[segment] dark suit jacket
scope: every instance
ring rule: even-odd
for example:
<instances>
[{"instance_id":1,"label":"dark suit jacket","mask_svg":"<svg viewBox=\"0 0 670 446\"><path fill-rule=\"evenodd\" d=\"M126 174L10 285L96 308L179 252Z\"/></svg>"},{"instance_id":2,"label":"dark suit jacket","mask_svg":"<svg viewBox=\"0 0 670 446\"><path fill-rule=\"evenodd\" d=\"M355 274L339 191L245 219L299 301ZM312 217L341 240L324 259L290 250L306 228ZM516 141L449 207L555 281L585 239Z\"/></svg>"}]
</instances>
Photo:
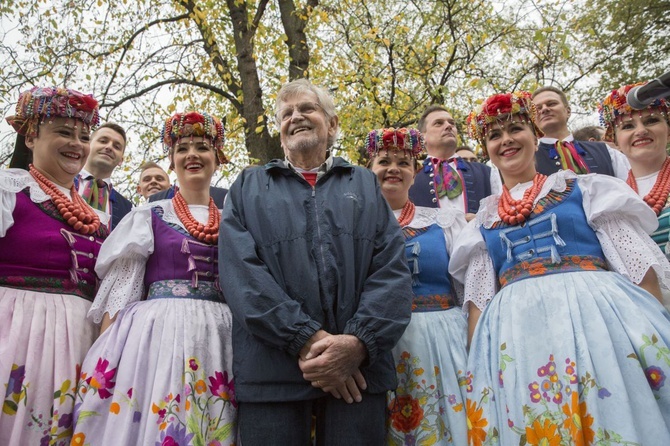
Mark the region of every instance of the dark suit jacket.
<instances>
[{"instance_id":1,"label":"dark suit jacket","mask_svg":"<svg viewBox=\"0 0 670 446\"><path fill-rule=\"evenodd\" d=\"M218 208L222 210L225 197L228 191L227 189L223 188L216 187L210 186L210 195L214 200ZM149 197L148 201L152 202L164 199L168 199L174 197L174 185L168 189L154 194Z\"/></svg>"},{"instance_id":2,"label":"dark suit jacket","mask_svg":"<svg viewBox=\"0 0 670 446\"><path fill-rule=\"evenodd\" d=\"M474 213L478 212L480 200L492 194L490 181L491 169L483 163L467 163L458 157L457 167L463 179L464 192L467 198L467 212ZM439 207L439 201L433 179L434 175L433 169L433 165L429 160L423 162L423 168L417 172L414 182L409 191L409 196L415 205L420 206L435 208Z\"/></svg>"},{"instance_id":3,"label":"dark suit jacket","mask_svg":"<svg viewBox=\"0 0 670 446\"><path fill-rule=\"evenodd\" d=\"M112 229L114 229L124 216L130 212L133 206L131 202L119 193L113 188L110 196L110 200L112 207Z\"/></svg>"},{"instance_id":4,"label":"dark suit jacket","mask_svg":"<svg viewBox=\"0 0 670 446\"><path fill-rule=\"evenodd\" d=\"M124 216L130 212L133 206L131 202L112 188L109 200L111 204L111 221L112 225L110 229L114 229ZM78 174L74 179L75 187L78 191L80 178Z\"/></svg>"},{"instance_id":5,"label":"dark suit jacket","mask_svg":"<svg viewBox=\"0 0 670 446\"><path fill-rule=\"evenodd\" d=\"M589 168L591 173L597 173L612 176L616 176L613 168L612 161L607 145L601 142L581 141L573 141L578 152L582 157ZM540 143L538 151L536 153L536 167L538 172L545 175L550 175L561 169L561 165L560 158L554 146L550 144Z\"/></svg>"}]
</instances>

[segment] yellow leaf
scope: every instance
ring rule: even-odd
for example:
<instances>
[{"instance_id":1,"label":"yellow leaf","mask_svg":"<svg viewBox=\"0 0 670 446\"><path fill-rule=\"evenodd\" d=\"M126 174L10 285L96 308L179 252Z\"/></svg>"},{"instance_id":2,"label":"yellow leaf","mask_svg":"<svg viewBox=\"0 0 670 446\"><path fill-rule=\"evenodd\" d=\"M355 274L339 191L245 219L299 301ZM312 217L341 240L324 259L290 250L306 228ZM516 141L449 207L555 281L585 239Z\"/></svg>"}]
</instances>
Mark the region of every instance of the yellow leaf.
<instances>
[{"instance_id":1,"label":"yellow leaf","mask_svg":"<svg viewBox=\"0 0 670 446\"><path fill-rule=\"evenodd\" d=\"M264 126L262 125L258 126L257 126L255 130L255 133L259 134L263 132Z\"/></svg>"}]
</instances>

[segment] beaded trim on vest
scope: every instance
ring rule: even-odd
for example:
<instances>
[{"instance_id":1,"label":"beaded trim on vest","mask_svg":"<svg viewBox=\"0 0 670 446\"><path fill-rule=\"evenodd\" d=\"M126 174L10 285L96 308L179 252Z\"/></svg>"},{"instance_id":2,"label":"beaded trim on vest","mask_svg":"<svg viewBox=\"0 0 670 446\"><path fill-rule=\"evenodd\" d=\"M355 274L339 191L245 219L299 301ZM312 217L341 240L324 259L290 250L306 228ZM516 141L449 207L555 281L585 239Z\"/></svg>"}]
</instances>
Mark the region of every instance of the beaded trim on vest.
<instances>
[{"instance_id":1,"label":"beaded trim on vest","mask_svg":"<svg viewBox=\"0 0 670 446\"><path fill-rule=\"evenodd\" d=\"M69 279L62 279L46 277L7 276L2 278L0 275L0 286L47 293L58 294L71 294L92 302L95 296L97 284L92 284L80 282L74 282Z\"/></svg>"},{"instance_id":2,"label":"beaded trim on vest","mask_svg":"<svg viewBox=\"0 0 670 446\"><path fill-rule=\"evenodd\" d=\"M201 281L197 288L192 286L190 280L178 280L163 280L152 283L148 291L147 300L161 298L182 298L204 300L219 302L225 302L223 295L220 290L217 282L207 282Z\"/></svg>"},{"instance_id":3,"label":"beaded trim on vest","mask_svg":"<svg viewBox=\"0 0 670 446\"><path fill-rule=\"evenodd\" d=\"M501 288L513 282L536 276L544 276L552 274L579 271L589 271L608 270L606 262L604 259L594 256L575 256L561 257L560 263L554 263L552 258L538 258L528 262L524 261L517 264L503 272L500 277Z\"/></svg>"}]
</instances>

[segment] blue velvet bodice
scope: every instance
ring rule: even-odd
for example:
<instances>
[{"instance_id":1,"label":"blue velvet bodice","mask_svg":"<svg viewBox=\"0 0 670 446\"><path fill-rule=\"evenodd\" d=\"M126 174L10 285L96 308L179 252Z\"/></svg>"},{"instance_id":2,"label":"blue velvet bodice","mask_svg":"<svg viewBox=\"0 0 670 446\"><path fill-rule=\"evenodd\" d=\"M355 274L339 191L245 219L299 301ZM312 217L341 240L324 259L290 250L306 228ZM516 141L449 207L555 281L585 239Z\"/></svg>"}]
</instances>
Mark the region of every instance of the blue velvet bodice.
<instances>
[{"instance_id":1,"label":"blue velvet bodice","mask_svg":"<svg viewBox=\"0 0 670 446\"><path fill-rule=\"evenodd\" d=\"M417 229L408 227L403 229L406 240L406 255L412 275L412 284L414 295L412 308L414 312L438 311L454 307L456 301L450 275L448 274L449 256L445 243L445 239L442 228L435 223L425 228Z\"/></svg>"},{"instance_id":2,"label":"blue velvet bodice","mask_svg":"<svg viewBox=\"0 0 670 446\"><path fill-rule=\"evenodd\" d=\"M599 241L593 229L588 225L582 204L582 194L575 180L567 180L567 189L563 192L551 191L548 195L539 200L527 222L523 225L510 226L498 221L491 229L480 228L502 287L512 282L534 276L551 274L570 271L606 269L606 262Z\"/></svg>"}]
</instances>

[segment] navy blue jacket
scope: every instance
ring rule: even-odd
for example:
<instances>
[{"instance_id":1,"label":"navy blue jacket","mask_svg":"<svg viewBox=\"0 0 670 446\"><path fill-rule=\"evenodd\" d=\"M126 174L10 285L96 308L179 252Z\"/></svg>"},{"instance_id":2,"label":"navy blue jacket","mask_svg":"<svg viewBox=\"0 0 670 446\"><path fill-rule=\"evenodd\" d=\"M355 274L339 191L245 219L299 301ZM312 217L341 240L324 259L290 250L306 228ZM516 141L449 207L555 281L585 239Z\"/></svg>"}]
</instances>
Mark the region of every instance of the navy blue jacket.
<instances>
[{"instance_id":1,"label":"navy blue jacket","mask_svg":"<svg viewBox=\"0 0 670 446\"><path fill-rule=\"evenodd\" d=\"M589 168L591 173L597 173L611 176L615 176L611 157L607 145L601 142L583 141L573 141L578 152L582 157ZM536 153L536 168L539 173L546 175L550 175L562 169L561 166L560 158L553 144L540 143L538 151Z\"/></svg>"},{"instance_id":2,"label":"navy blue jacket","mask_svg":"<svg viewBox=\"0 0 670 446\"><path fill-rule=\"evenodd\" d=\"M112 219L112 229L114 229L126 214L127 214L131 211L133 206L131 202L112 188L112 190L109 198L112 208L111 221Z\"/></svg>"},{"instance_id":3,"label":"navy blue jacket","mask_svg":"<svg viewBox=\"0 0 670 446\"><path fill-rule=\"evenodd\" d=\"M360 367L371 393L381 393L396 388L396 378L391 350L403 333L410 319L412 294L410 273L405 259L404 240L396 219L381 193L375 176L367 169L352 166L341 158L333 158L333 166L312 186L280 160L274 160L263 167L250 167L241 172L229 191L223 212L219 242L220 281L225 298L233 314L233 348L236 397L244 402L298 401L319 398L325 394L304 379L298 365L298 353L307 342L320 328L332 334L350 334L359 338L367 348L368 360Z\"/></svg>"},{"instance_id":4,"label":"navy blue jacket","mask_svg":"<svg viewBox=\"0 0 670 446\"><path fill-rule=\"evenodd\" d=\"M478 212L480 200L492 194L490 180L491 168L481 163L468 163L459 158L457 162L457 167L463 179L463 185L467 200L467 213L474 213ZM429 157L423 162L423 167L416 175L413 186L409 189L409 196L415 205L433 208L439 208L439 202L433 178L434 178L433 165Z\"/></svg>"}]
</instances>

